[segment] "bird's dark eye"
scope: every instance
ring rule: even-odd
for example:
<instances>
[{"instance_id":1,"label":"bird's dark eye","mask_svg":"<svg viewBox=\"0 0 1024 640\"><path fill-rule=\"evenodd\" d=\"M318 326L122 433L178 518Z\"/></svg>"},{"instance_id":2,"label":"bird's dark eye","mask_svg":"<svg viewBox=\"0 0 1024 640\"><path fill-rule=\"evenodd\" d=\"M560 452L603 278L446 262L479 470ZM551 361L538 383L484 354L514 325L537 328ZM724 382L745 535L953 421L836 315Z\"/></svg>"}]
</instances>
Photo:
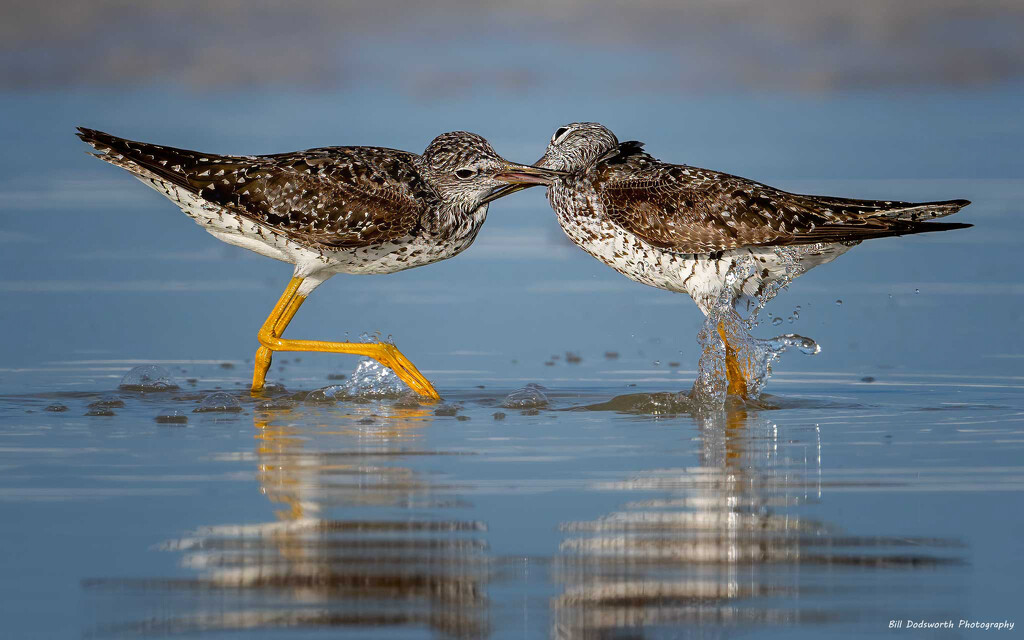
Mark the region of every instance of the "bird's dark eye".
<instances>
[{"instance_id":1,"label":"bird's dark eye","mask_svg":"<svg viewBox=\"0 0 1024 640\"><path fill-rule=\"evenodd\" d=\"M566 127L560 127L555 131L551 141L553 143L557 142L561 138L570 130Z\"/></svg>"},{"instance_id":2,"label":"bird's dark eye","mask_svg":"<svg viewBox=\"0 0 1024 640\"><path fill-rule=\"evenodd\" d=\"M455 174L458 178L465 180L470 178L476 173L475 170L469 169L460 169L455 172Z\"/></svg>"}]
</instances>

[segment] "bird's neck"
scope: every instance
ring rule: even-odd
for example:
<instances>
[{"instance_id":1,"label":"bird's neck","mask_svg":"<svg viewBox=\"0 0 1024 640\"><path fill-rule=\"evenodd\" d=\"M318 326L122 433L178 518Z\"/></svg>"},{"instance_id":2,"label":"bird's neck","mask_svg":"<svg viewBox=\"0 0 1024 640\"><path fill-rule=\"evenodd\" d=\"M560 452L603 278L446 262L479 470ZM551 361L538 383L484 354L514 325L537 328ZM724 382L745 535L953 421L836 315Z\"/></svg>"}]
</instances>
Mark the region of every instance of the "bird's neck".
<instances>
[{"instance_id":1,"label":"bird's neck","mask_svg":"<svg viewBox=\"0 0 1024 640\"><path fill-rule=\"evenodd\" d=\"M435 209L432 218L430 231L454 237L475 236L485 219L488 208L487 204L473 206L471 202L456 202L444 203Z\"/></svg>"}]
</instances>

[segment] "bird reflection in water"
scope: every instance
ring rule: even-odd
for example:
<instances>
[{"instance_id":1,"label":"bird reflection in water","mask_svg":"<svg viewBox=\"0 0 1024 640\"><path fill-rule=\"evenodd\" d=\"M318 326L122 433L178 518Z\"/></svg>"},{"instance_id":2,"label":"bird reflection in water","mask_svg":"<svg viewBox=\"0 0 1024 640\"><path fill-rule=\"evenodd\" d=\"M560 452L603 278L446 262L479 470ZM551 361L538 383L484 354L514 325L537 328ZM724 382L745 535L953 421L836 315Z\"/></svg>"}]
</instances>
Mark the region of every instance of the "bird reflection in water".
<instances>
[{"instance_id":1,"label":"bird reflection in water","mask_svg":"<svg viewBox=\"0 0 1024 640\"><path fill-rule=\"evenodd\" d=\"M640 637L671 629L675 638L687 629L698 638L734 626L841 623L860 618L880 619L881 613L849 610L868 603L884 609L896 595L880 596L871 589L873 570L910 570L910 588L934 595L937 588L912 570L963 564L953 549L963 545L954 540L889 536L849 536L835 525L801 516L822 500L821 432L815 428L805 447L786 446L777 426L737 402L724 411L705 412L689 409L699 428L700 466L693 468L653 469L624 481L602 483L593 490L662 494L654 498L627 502L622 509L591 521L562 523L566 535L555 563L555 580L563 584L562 594L552 599L554 638ZM669 394L635 394L583 409L626 411L668 407ZM833 599L814 599L831 590Z\"/></svg>"},{"instance_id":2,"label":"bird reflection in water","mask_svg":"<svg viewBox=\"0 0 1024 640\"><path fill-rule=\"evenodd\" d=\"M259 486L270 501L280 505L275 522L247 525L205 527L191 537L165 543L164 548L185 553L184 564L200 573L200 578L131 586L197 590L203 594L188 612L110 631L156 634L244 629L411 627L425 628L443 637L479 637L489 634L485 593L488 571L483 522L435 519L423 513L438 514L457 504L449 488L431 482L430 478L401 465L410 456L435 456L445 452L417 450L418 432L432 421L431 410L417 405L405 406L365 404L366 413L339 415L341 408L304 407L255 412ZM343 450L315 450L316 446L341 444Z\"/></svg>"}]
</instances>

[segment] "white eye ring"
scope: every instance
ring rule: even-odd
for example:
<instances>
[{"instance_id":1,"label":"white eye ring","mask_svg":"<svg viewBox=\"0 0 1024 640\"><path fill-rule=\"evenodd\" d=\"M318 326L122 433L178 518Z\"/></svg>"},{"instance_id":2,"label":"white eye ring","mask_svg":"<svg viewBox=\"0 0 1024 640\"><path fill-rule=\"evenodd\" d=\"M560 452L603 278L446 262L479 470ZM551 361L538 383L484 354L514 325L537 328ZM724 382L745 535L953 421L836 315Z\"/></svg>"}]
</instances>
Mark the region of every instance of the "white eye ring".
<instances>
[{"instance_id":1,"label":"white eye ring","mask_svg":"<svg viewBox=\"0 0 1024 640\"><path fill-rule=\"evenodd\" d=\"M566 136L572 130L568 127L559 127L554 133L551 140L551 144L556 144Z\"/></svg>"},{"instance_id":2,"label":"white eye ring","mask_svg":"<svg viewBox=\"0 0 1024 640\"><path fill-rule=\"evenodd\" d=\"M476 173L476 169L467 168L463 168L455 171L455 176L462 180L467 180L473 177Z\"/></svg>"}]
</instances>

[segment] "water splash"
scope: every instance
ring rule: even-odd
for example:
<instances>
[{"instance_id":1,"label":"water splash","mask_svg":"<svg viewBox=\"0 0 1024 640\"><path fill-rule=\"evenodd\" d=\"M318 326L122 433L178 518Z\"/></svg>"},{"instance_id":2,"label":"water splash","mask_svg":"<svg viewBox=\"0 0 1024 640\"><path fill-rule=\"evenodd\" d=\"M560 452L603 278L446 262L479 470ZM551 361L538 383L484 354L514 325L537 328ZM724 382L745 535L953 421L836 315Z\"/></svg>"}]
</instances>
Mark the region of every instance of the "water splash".
<instances>
[{"instance_id":1,"label":"water splash","mask_svg":"<svg viewBox=\"0 0 1024 640\"><path fill-rule=\"evenodd\" d=\"M364 332L360 334L358 341L363 343L380 344L389 344L394 346L395 342L393 336L390 334L385 338L380 330L376 330L372 332Z\"/></svg>"},{"instance_id":2,"label":"water splash","mask_svg":"<svg viewBox=\"0 0 1024 640\"><path fill-rule=\"evenodd\" d=\"M784 268L784 277L767 286L761 294L755 297L756 303L746 320L734 309L740 294L736 285L748 278L757 268L751 259L739 259L725 276L725 285L714 305L710 308L697 339L701 347L701 356L698 363L698 375L690 395L691 401L706 408L724 407L729 390L728 370L733 366L742 369L746 383L746 396L754 400L760 395L770 376L774 363L791 347L809 355L820 353L820 347L813 339L790 333L762 340L753 336L750 331L758 325L757 315L771 299L791 282L801 271L792 252L780 247L776 252ZM798 306L789 318L791 323L800 316ZM781 317L776 317L770 321L773 326L781 325ZM730 347L727 354L726 341Z\"/></svg>"},{"instance_id":3,"label":"water splash","mask_svg":"<svg viewBox=\"0 0 1024 640\"><path fill-rule=\"evenodd\" d=\"M333 385L331 389L337 389L336 396L344 398L396 399L405 395L408 389L405 385L392 370L369 358L363 358L358 364L350 376L343 384Z\"/></svg>"}]
</instances>

